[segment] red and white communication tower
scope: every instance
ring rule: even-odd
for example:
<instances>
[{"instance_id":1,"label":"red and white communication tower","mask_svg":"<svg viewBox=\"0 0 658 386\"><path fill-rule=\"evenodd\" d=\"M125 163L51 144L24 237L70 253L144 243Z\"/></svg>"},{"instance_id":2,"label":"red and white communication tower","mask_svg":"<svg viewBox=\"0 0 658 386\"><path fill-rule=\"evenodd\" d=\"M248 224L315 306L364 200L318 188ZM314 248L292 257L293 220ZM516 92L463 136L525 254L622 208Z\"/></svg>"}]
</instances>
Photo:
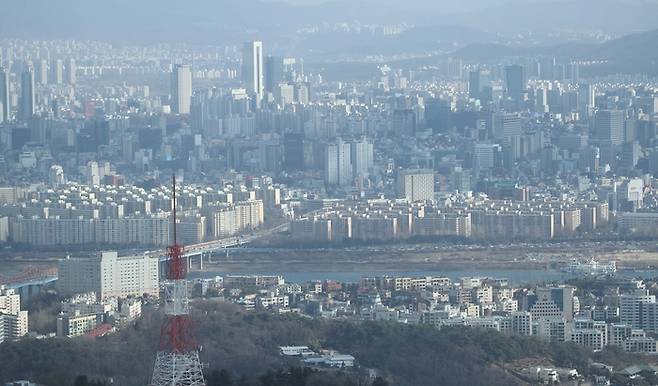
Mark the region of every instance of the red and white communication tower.
<instances>
[{"instance_id":1,"label":"red and white communication tower","mask_svg":"<svg viewBox=\"0 0 658 386\"><path fill-rule=\"evenodd\" d=\"M173 245L168 247L169 262L165 287L165 297L164 301L165 319L161 332L159 347L156 357L151 386L205 386L197 343L194 335L193 324L189 311L189 302L187 294L187 283L185 278L187 273L187 265L183 253L183 246L177 243L176 226L176 179L173 175Z\"/></svg>"}]
</instances>

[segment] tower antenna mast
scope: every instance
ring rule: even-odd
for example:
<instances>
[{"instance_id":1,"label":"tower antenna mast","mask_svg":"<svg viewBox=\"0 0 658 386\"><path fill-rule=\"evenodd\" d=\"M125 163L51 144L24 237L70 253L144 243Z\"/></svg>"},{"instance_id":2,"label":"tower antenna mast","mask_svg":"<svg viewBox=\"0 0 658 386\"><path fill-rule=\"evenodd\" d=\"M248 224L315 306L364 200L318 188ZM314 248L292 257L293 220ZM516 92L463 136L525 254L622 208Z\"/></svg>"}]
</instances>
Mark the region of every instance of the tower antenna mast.
<instances>
[{"instance_id":1,"label":"tower antenna mast","mask_svg":"<svg viewBox=\"0 0 658 386\"><path fill-rule=\"evenodd\" d=\"M167 278L164 288L164 298L165 320L161 329L160 341L150 386L205 386L197 342L194 335L194 326L190 315L186 276L187 272L186 260L183 254L184 247L177 242L177 223L176 178L173 174L172 181L173 193L172 197L173 227L173 244L167 248L168 263Z\"/></svg>"}]
</instances>

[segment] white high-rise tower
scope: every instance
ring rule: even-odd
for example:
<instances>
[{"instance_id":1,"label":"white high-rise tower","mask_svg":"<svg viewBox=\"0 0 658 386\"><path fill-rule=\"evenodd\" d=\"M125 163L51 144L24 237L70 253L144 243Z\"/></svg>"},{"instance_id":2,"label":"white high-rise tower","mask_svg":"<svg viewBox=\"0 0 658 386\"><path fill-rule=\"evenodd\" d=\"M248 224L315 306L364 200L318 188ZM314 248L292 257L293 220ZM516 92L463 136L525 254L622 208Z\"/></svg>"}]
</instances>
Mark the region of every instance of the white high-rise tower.
<instances>
[{"instance_id":1,"label":"white high-rise tower","mask_svg":"<svg viewBox=\"0 0 658 386\"><path fill-rule=\"evenodd\" d=\"M0 123L11 119L11 109L9 91L10 86L9 81L9 70L2 67L0 67L0 108L3 110L0 113Z\"/></svg>"},{"instance_id":2,"label":"white high-rise tower","mask_svg":"<svg viewBox=\"0 0 658 386\"><path fill-rule=\"evenodd\" d=\"M243 49L242 78L245 86L249 94L255 98L257 106L259 106L264 94L263 58L263 45L261 41L253 41L244 43Z\"/></svg>"},{"instance_id":3,"label":"white high-rise tower","mask_svg":"<svg viewBox=\"0 0 658 386\"><path fill-rule=\"evenodd\" d=\"M179 114L189 114L190 112L192 92L192 74L190 66L186 65L181 65L179 64L174 67L171 78L171 97L172 101L171 106L172 113Z\"/></svg>"}]
</instances>

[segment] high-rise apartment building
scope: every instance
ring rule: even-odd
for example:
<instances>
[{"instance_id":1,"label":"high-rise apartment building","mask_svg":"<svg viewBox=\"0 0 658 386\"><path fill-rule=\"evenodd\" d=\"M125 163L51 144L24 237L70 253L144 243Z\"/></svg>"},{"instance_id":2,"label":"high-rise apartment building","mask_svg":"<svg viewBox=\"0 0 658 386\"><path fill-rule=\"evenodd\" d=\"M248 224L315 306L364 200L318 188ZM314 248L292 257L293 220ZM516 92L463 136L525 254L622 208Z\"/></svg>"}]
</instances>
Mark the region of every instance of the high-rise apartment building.
<instances>
[{"instance_id":1,"label":"high-rise apartment building","mask_svg":"<svg viewBox=\"0 0 658 386\"><path fill-rule=\"evenodd\" d=\"M578 90L578 103L579 113L584 117L591 116L592 110L596 107L595 98L595 91L594 87L590 84L580 84Z\"/></svg>"},{"instance_id":2,"label":"high-rise apartment building","mask_svg":"<svg viewBox=\"0 0 658 386\"><path fill-rule=\"evenodd\" d=\"M178 64L174 66L171 76L171 111L175 114L190 114L192 92L192 74L190 66Z\"/></svg>"},{"instance_id":3,"label":"high-rise apartment building","mask_svg":"<svg viewBox=\"0 0 658 386\"><path fill-rule=\"evenodd\" d=\"M350 143L351 149L351 162L353 171L352 172L354 177L358 177L362 178L367 176L373 165L373 144L363 137L362 139L353 141Z\"/></svg>"},{"instance_id":4,"label":"high-rise apartment building","mask_svg":"<svg viewBox=\"0 0 658 386\"><path fill-rule=\"evenodd\" d=\"M656 326L658 320L658 316L656 313L658 305L655 295L650 295L648 290L639 289L632 292L620 295L619 299L620 315L620 323L629 325L635 328L645 328L650 332L658 330Z\"/></svg>"},{"instance_id":5,"label":"high-rise apartment building","mask_svg":"<svg viewBox=\"0 0 658 386\"><path fill-rule=\"evenodd\" d=\"M117 252L103 252L99 255L91 258L67 258L59 261L59 271L58 290L64 296L90 292L95 292L100 299L111 297L139 296L146 294L157 297L159 293L159 261L158 257L143 255L118 257Z\"/></svg>"},{"instance_id":6,"label":"high-rise apartment building","mask_svg":"<svg viewBox=\"0 0 658 386\"><path fill-rule=\"evenodd\" d=\"M20 337L26 335L28 332L28 311L21 310L20 297L15 291L4 286L0 286L0 343L6 340Z\"/></svg>"},{"instance_id":7,"label":"high-rise apartment building","mask_svg":"<svg viewBox=\"0 0 658 386\"><path fill-rule=\"evenodd\" d=\"M66 83L70 85L74 85L77 81L76 72L77 74L77 66L74 58L69 58L66 63L65 72L65 79Z\"/></svg>"},{"instance_id":8,"label":"high-rise apartment building","mask_svg":"<svg viewBox=\"0 0 658 386\"><path fill-rule=\"evenodd\" d=\"M351 148L350 144L338 139L336 142L327 144L325 148L324 170L325 184L329 186L349 186L352 181Z\"/></svg>"},{"instance_id":9,"label":"high-rise apartment building","mask_svg":"<svg viewBox=\"0 0 658 386\"><path fill-rule=\"evenodd\" d=\"M44 59L39 62L37 67L36 68L36 82L40 84L41 85L47 85L48 83L48 72L49 70L48 61Z\"/></svg>"},{"instance_id":10,"label":"high-rise apartment building","mask_svg":"<svg viewBox=\"0 0 658 386\"><path fill-rule=\"evenodd\" d=\"M61 84L63 83L64 75L64 67L63 62L61 59L57 59L52 62L51 71L50 82L53 84Z\"/></svg>"}]
</instances>

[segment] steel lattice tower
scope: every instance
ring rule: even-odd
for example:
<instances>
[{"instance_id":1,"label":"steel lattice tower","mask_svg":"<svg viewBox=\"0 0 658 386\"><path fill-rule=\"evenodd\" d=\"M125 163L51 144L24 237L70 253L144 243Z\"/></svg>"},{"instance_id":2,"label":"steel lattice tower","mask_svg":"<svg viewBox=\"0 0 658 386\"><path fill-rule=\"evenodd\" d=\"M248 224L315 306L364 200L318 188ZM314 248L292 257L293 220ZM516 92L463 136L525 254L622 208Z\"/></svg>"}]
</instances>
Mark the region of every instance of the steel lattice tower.
<instances>
[{"instance_id":1,"label":"steel lattice tower","mask_svg":"<svg viewBox=\"0 0 658 386\"><path fill-rule=\"evenodd\" d=\"M187 295L187 283L185 278L187 273L187 267L183 254L183 246L177 243L176 226L176 179L173 175L173 245L168 247L169 262L164 297L165 320L162 327L158 351L156 357L151 386L205 386L199 354L197 342L194 335L193 324L189 311L189 303Z\"/></svg>"}]
</instances>

